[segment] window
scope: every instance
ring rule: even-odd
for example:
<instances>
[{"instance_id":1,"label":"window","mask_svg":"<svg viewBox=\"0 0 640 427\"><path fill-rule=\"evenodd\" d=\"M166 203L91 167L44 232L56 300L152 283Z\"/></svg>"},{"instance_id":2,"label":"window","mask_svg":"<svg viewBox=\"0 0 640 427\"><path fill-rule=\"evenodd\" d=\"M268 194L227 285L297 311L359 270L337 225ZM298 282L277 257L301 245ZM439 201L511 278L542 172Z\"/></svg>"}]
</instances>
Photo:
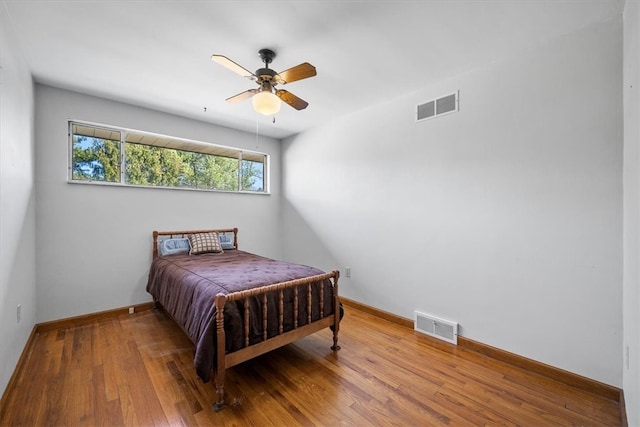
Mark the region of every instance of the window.
<instances>
[{"instance_id":1,"label":"window","mask_svg":"<svg viewBox=\"0 0 640 427\"><path fill-rule=\"evenodd\" d=\"M89 181L120 182L120 171L121 133L113 130L93 127L83 126L76 124L72 126L73 131L72 144L73 161L72 166L72 180Z\"/></svg>"},{"instance_id":2,"label":"window","mask_svg":"<svg viewBox=\"0 0 640 427\"><path fill-rule=\"evenodd\" d=\"M116 185L196 189L238 192L268 193L267 176L268 156L265 154L127 129L121 129L72 121L69 125L70 145L71 149L69 173L71 182L102 183Z\"/></svg>"}]
</instances>

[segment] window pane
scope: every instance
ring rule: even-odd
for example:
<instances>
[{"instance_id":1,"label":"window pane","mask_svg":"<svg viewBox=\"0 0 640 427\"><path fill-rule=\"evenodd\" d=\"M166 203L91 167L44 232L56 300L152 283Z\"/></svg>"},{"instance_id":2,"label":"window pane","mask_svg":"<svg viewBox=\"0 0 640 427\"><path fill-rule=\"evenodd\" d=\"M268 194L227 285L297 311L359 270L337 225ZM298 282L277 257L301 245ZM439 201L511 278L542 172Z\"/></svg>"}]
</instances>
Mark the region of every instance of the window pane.
<instances>
[{"instance_id":1,"label":"window pane","mask_svg":"<svg viewBox=\"0 0 640 427\"><path fill-rule=\"evenodd\" d=\"M252 191L261 192L265 191L264 186L264 161L244 160L243 158L242 163L242 180L241 184L242 186L241 191Z\"/></svg>"},{"instance_id":2,"label":"window pane","mask_svg":"<svg viewBox=\"0 0 640 427\"><path fill-rule=\"evenodd\" d=\"M128 143L125 152L126 158L125 162L126 178L126 183L136 185L178 187L184 187L189 185L185 181L185 166L182 161L180 154L177 150L138 144Z\"/></svg>"},{"instance_id":3,"label":"window pane","mask_svg":"<svg viewBox=\"0 0 640 427\"><path fill-rule=\"evenodd\" d=\"M120 139L108 139L105 137L100 137L101 129L93 128L88 128L92 132L81 132L80 128L74 125L72 137L72 180L93 181L120 182ZM115 138L120 137L117 133L109 132L109 138Z\"/></svg>"},{"instance_id":4,"label":"window pane","mask_svg":"<svg viewBox=\"0 0 640 427\"><path fill-rule=\"evenodd\" d=\"M189 187L203 189L209 189L233 191L238 191L238 160L233 158L223 157L200 153L181 151L179 153L185 165L185 182Z\"/></svg>"},{"instance_id":5,"label":"window pane","mask_svg":"<svg viewBox=\"0 0 640 427\"><path fill-rule=\"evenodd\" d=\"M126 183L134 185L180 187L237 191L238 183L238 159L160 147L129 143L126 148Z\"/></svg>"}]
</instances>

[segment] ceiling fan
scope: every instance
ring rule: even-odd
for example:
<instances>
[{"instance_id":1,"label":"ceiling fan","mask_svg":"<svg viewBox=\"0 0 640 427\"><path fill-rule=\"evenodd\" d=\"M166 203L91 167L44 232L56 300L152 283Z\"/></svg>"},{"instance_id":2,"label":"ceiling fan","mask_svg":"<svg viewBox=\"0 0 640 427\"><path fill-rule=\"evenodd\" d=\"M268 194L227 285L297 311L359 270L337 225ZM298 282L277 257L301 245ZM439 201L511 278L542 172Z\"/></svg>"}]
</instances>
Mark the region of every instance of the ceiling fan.
<instances>
[{"instance_id":1,"label":"ceiling fan","mask_svg":"<svg viewBox=\"0 0 640 427\"><path fill-rule=\"evenodd\" d=\"M273 115L280 111L281 100L297 110L305 109L309 104L289 91L274 88L279 84L284 85L296 81L315 76L317 74L314 66L306 62L300 64L279 73L268 67L277 54L273 50L265 48L258 52L265 66L258 69L253 73L223 55L213 54L211 59L242 76L255 81L260 88L245 91L226 99L227 102L236 103L251 98L254 110L265 115Z\"/></svg>"}]
</instances>

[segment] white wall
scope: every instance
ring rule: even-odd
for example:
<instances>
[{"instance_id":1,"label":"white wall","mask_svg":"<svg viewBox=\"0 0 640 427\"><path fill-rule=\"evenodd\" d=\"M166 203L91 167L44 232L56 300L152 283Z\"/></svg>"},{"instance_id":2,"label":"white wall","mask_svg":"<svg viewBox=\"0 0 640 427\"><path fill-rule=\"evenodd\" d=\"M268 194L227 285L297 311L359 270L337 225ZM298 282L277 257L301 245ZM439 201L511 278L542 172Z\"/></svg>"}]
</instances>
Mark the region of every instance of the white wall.
<instances>
[{"instance_id":1,"label":"white wall","mask_svg":"<svg viewBox=\"0 0 640 427\"><path fill-rule=\"evenodd\" d=\"M640 125L639 121L640 77L640 3L636 1L627 1L624 13L624 74L623 83L624 105L624 232L623 236L624 250L623 319L624 339L622 366L623 372L623 383L628 420L630 426L640 426L640 270Z\"/></svg>"},{"instance_id":2,"label":"white wall","mask_svg":"<svg viewBox=\"0 0 640 427\"><path fill-rule=\"evenodd\" d=\"M317 265L326 269L352 267L352 279L342 277L342 295L410 319L415 309L460 322L460 335L616 386L622 387L621 357L622 339L622 80L622 28L620 19L554 40L550 44L427 87L410 96L388 101L286 140L283 149L283 222L286 236L284 258ZM460 89L460 112L416 124L414 105Z\"/></svg>"},{"instance_id":3,"label":"white wall","mask_svg":"<svg viewBox=\"0 0 640 427\"><path fill-rule=\"evenodd\" d=\"M145 290L148 269L151 261L151 234L153 230L177 230L239 226L239 247L275 258L280 257L280 143L275 140L141 108L37 84L36 91L37 245L37 321L41 322L121 307L152 300ZM67 183L68 152L67 119L83 120L260 151L271 155L272 195L238 194L160 189L123 188Z\"/></svg>"},{"instance_id":4,"label":"white wall","mask_svg":"<svg viewBox=\"0 0 640 427\"><path fill-rule=\"evenodd\" d=\"M4 391L35 323L36 315L35 292L35 202L33 147L34 143L33 130L34 111L33 86L30 73L23 58L6 14L5 5L1 2L0 7L0 396ZM16 308L19 303L22 307L21 320L18 324Z\"/></svg>"}]
</instances>

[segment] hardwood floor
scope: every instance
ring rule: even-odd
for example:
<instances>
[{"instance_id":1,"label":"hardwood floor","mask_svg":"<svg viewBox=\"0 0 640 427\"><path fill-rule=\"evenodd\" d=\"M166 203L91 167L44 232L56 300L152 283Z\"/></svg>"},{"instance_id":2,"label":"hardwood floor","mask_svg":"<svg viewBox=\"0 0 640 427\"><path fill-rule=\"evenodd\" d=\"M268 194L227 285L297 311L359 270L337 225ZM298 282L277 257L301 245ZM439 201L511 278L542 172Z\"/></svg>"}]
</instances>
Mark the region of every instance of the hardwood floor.
<instances>
[{"instance_id":1,"label":"hardwood floor","mask_svg":"<svg viewBox=\"0 0 640 427\"><path fill-rule=\"evenodd\" d=\"M161 311L151 310L104 320L89 325L37 333L26 362L11 390L7 390L5 407L0 408L0 425L19 426L119 426L304 425L334 426L339 425L517 425L530 426L571 425L616 426L622 422L617 402L600 397L465 349L440 342L351 307L346 307L340 333L341 351L331 352L331 332L325 330L230 369L227 374L226 393L228 407L217 413L210 408L215 396L213 384L203 384L195 374L192 361L194 347L177 326Z\"/></svg>"}]
</instances>

